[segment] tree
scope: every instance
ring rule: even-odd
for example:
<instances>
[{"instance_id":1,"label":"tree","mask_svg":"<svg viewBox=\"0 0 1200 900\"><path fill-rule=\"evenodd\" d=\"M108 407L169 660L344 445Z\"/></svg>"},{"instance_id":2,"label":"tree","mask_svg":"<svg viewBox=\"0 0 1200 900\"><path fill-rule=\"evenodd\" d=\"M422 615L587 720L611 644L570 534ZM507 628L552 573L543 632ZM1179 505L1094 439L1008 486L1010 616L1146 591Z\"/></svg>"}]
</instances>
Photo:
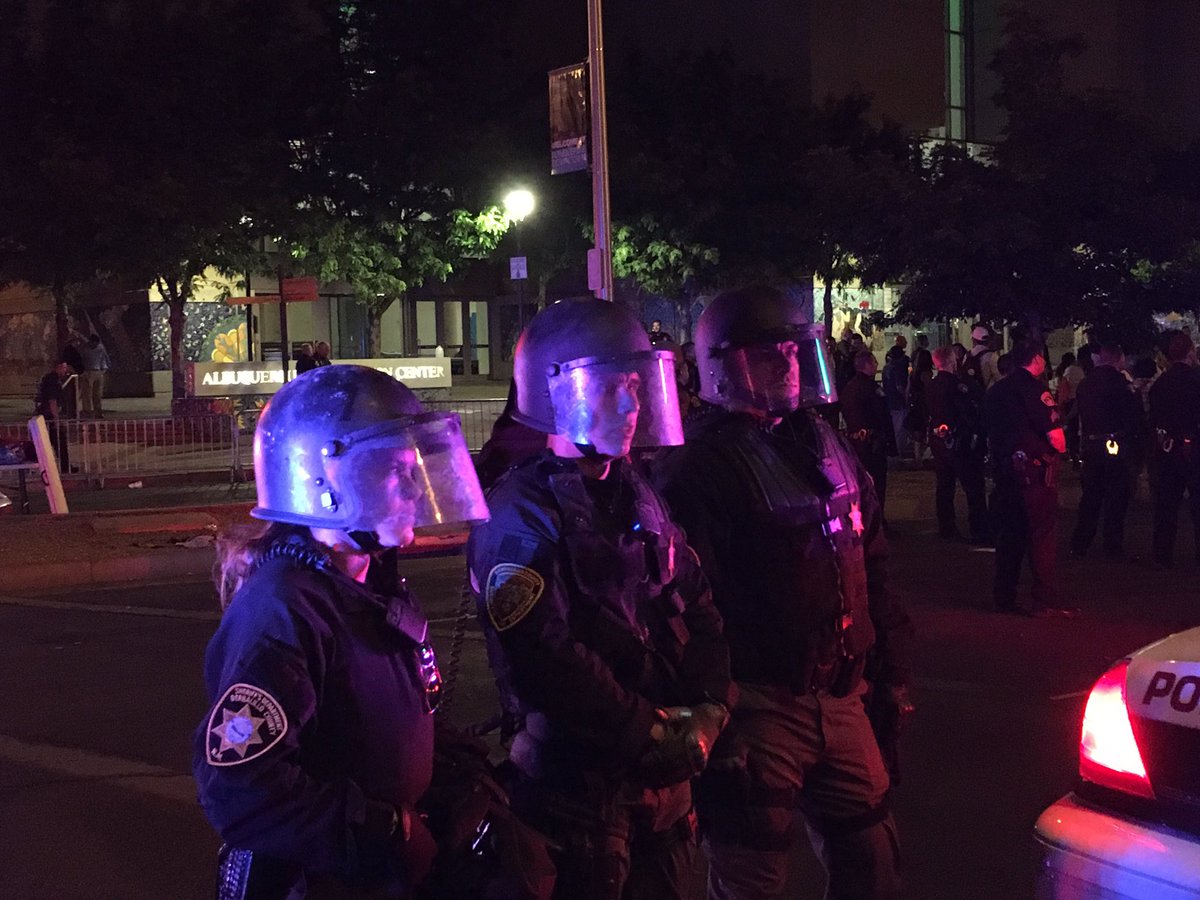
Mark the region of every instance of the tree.
<instances>
[{"instance_id":1,"label":"tree","mask_svg":"<svg viewBox=\"0 0 1200 900\"><path fill-rule=\"evenodd\" d=\"M389 307L413 288L432 278L445 281L464 260L483 256L493 251L510 224L498 207L492 206L474 214L459 207L437 215L403 210L392 220L371 222L325 215L311 219L308 228L297 228L285 249L300 267L325 282L340 280L351 283L357 300L368 310L367 352L371 358L380 354L380 320Z\"/></svg>"},{"instance_id":2,"label":"tree","mask_svg":"<svg viewBox=\"0 0 1200 900\"><path fill-rule=\"evenodd\" d=\"M68 285L100 276L159 287L171 310L173 393L183 395L183 359L179 351L187 304L197 279L207 268L245 258L268 220L280 218L297 194L296 150L319 125L331 98L327 86L337 58L335 36L325 4L295 0L254 4L217 0L201 4L170 0L74 4L5 0L2 61L5 85L0 113L12 138L4 142L0 171L0 277L53 287L61 324ZM203 117L219 109L220 119L210 124Z\"/></svg>"},{"instance_id":3,"label":"tree","mask_svg":"<svg viewBox=\"0 0 1200 900\"><path fill-rule=\"evenodd\" d=\"M912 264L900 310L909 319L971 315L1026 324L1036 330L1085 322L1138 328L1148 323L1151 312L1180 304L1180 286L1191 282L1197 206L1172 182L1172 162L1178 155L1152 126L1111 92L1068 90L1063 73L1063 60L1083 47L1077 38L1052 38L1035 16L1015 7L1006 23L1006 41L992 64L1002 78L997 100L1009 113L1005 136L986 162L972 159L956 148L944 147L929 155L924 164L928 188L916 205L903 242Z\"/></svg>"}]
</instances>

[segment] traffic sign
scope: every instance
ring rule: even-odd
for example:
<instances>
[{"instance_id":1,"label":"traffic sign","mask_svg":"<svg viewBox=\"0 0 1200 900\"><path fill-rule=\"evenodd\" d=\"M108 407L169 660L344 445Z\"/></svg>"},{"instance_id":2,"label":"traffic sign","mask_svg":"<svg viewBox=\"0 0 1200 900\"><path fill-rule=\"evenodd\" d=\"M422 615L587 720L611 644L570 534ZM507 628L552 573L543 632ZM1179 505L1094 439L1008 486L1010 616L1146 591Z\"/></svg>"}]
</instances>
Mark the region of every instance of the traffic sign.
<instances>
[{"instance_id":1,"label":"traffic sign","mask_svg":"<svg viewBox=\"0 0 1200 900\"><path fill-rule=\"evenodd\" d=\"M527 257L524 256L510 257L510 280L525 280L528 278L527 267Z\"/></svg>"}]
</instances>

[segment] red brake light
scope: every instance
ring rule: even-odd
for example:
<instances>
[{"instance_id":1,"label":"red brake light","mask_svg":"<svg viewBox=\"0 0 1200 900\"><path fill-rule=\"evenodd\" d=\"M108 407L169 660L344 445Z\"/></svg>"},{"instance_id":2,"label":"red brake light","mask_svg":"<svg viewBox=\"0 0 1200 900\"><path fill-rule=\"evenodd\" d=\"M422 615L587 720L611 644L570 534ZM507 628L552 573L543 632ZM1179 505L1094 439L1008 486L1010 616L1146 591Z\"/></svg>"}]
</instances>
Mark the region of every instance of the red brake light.
<instances>
[{"instance_id":1,"label":"red brake light","mask_svg":"<svg viewBox=\"0 0 1200 900\"><path fill-rule=\"evenodd\" d=\"M1126 704L1125 690L1128 661L1122 661L1107 672L1097 681L1088 698L1084 713L1080 746L1080 775L1086 780L1106 787L1149 798L1154 796L1133 730Z\"/></svg>"}]
</instances>

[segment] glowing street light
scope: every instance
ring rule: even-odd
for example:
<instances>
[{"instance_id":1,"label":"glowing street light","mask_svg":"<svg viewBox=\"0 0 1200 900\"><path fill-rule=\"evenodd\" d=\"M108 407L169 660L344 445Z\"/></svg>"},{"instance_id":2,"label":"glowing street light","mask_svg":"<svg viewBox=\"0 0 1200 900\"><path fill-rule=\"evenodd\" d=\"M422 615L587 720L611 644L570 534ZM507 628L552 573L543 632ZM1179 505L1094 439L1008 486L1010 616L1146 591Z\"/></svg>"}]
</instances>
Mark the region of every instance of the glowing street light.
<instances>
[{"instance_id":1,"label":"glowing street light","mask_svg":"<svg viewBox=\"0 0 1200 900\"><path fill-rule=\"evenodd\" d=\"M520 222L533 212L535 205L534 195L530 191L523 189L516 189L506 194L503 200L506 216L514 222Z\"/></svg>"},{"instance_id":2,"label":"glowing street light","mask_svg":"<svg viewBox=\"0 0 1200 900\"><path fill-rule=\"evenodd\" d=\"M517 256L510 260L510 278L518 283L518 333L524 329L524 284L528 277L527 261L522 251L522 238L519 223L531 214L535 207L535 197L530 191L523 189L516 189L507 193L503 200L506 217L513 223L517 245Z\"/></svg>"}]
</instances>

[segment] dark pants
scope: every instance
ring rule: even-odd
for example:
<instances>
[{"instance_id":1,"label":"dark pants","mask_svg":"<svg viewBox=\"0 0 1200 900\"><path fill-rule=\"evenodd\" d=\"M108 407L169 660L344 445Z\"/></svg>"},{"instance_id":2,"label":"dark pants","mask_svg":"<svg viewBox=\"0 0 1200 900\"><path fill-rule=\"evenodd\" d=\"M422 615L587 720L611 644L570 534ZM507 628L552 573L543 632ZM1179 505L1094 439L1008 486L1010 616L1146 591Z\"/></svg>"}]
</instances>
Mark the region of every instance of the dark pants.
<instances>
[{"instance_id":1,"label":"dark pants","mask_svg":"<svg viewBox=\"0 0 1200 900\"><path fill-rule=\"evenodd\" d=\"M1056 605L1058 598L1056 561L1058 493L1056 485L1046 485L1046 467L1029 465L1024 474L1014 471L1011 465L1002 465L997 473L994 499L997 530L994 600L997 609L1015 610L1022 560L1028 554L1033 577L1032 604L1034 608Z\"/></svg>"},{"instance_id":2,"label":"dark pants","mask_svg":"<svg viewBox=\"0 0 1200 900\"><path fill-rule=\"evenodd\" d=\"M1088 440L1083 443L1081 480L1082 492L1076 524L1071 543L1072 551L1079 556L1085 554L1094 540L1101 516L1103 516L1103 554L1108 557L1119 557L1123 551L1123 541L1126 516L1131 497L1135 470L1130 451L1123 450L1116 455L1109 454L1103 442Z\"/></svg>"},{"instance_id":3,"label":"dark pants","mask_svg":"<svg viewBox=\"0 0 1200 900\"><path fill-rule=\"evenodd\" d=\"M1186 492L1193 526L1196 559L1200 562L1200 457L1195 445L1177 443L1169 454L1159 449L1154 450L1150 467L1154 514L1153 529L1153 560L1163 565L1171 565L1173 558L1179 507Z\"/></svg>"},{"instance_id":4,"label":"dark pants","mask_svg":"<svg viewBox=\"0 0 1200 900\"><path fill-rule=\"evenodd\" d=\"M881 518L884 513L886 495L888 471L888 459L886 451L873 449L867 442L852 440L852 445L858 458L872 479L880 508Z\"/></svg>"},{"instance_id":5,"label":"dark pants","mask_svg":"<svg viewBox=\"0 0 1200 900\"><path fill-rule=\"evenodd\" d=\"M974 455L959 453L947 448L936 436L931 439L936 480L935 503L939 533L943 537L958 536L955 508L955 498L956 482L961 484L965 495L968 509L968 525L971 539L977 541L986 540L989 534L987 504L982 460Z\"/></svg>"},{"instance_id":6,"label":"dark pants","mask_svg":"<svg viewBox=\"0 0 1200 900\"><path fill-rule=\"evenodd\" d=\"M698 786L698 805L709 869L709 900L768 900L785 896L790 859L799 813L803 813L813 847L825 865L829 880L828 897L837 900L886 900L900 896L899 849L895 825L886 805L890 781L863 704L864 683L847 697L836 698L824 692L795 694L788 688L744 683L730 724L714 748L713 757Z\"/></svg>"},{"instance_id":7,"label":"dark pants","mask_svg":"<svg viewBox=\"0 0 1200 900\"><path fill-rule=\"evenodd\" d=\"M583 776L586 783L549 785L520 779L513 793L513 809L521 818L548 837L560 849L551 853L557 870L553 897L567 900L685 900L697 849L689 783L655 791L629 783L609 786L599 777Z\"/></svg>"},{"instance_id":8,"label":"dark pants","mask_svg":"<svg viewBox=\"0 0 1200 900\"><path fill-rule=\"evenodd\" d=\"M68 429L66 423L58 419L45 415L45 420L50 443L58 460L59 469L61 473L68 473L70 469Z\"/></svg>"}]
</instances>

